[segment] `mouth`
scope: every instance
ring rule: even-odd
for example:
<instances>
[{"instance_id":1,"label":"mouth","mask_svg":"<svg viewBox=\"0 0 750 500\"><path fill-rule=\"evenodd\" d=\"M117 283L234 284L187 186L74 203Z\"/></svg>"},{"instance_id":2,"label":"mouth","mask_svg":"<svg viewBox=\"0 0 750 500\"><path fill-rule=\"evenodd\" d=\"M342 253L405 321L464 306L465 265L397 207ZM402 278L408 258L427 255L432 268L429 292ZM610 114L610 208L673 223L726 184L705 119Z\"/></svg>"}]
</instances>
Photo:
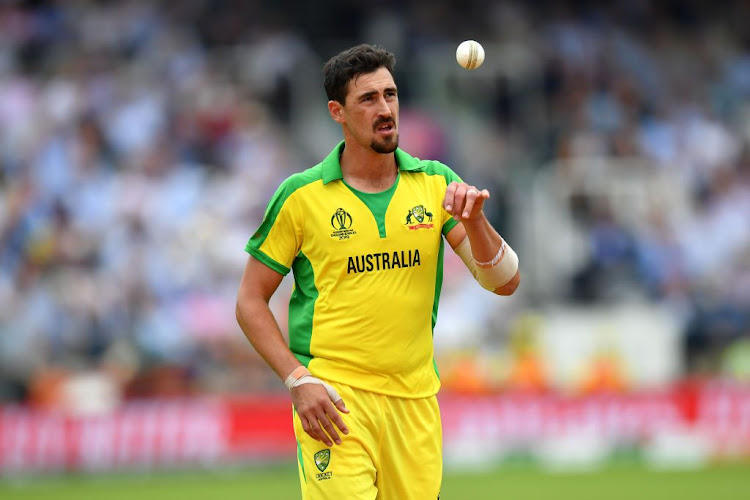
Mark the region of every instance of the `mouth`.
<instances>
[{"instance_id":1,"label":"mouth","mask_svg":"<svg viewBox=\"0 0 750 500\"><path fill-rule=\"evenodd\" d=\"M389 134L395 130L395 123L391 121L386 122L380 123L375 126L375 131L379 133L385 134Z\"/></svg>"}]
</instances>

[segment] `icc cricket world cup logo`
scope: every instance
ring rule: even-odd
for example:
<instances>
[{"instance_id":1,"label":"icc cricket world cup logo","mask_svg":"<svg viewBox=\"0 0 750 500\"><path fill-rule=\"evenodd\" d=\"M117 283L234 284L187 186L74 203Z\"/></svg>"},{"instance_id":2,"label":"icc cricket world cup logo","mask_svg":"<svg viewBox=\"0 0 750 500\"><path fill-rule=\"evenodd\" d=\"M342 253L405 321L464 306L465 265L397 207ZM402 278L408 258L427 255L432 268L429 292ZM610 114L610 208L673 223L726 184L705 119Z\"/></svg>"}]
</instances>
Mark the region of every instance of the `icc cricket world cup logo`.
<instances>
[{"instance_id":1,"label":"icc cricket world cup logo","mask_svg":"<svg viewBox=\"0 0 750 500\"><path fill-rule=\"evenodd\" d=\"M357 232L351 229L353 221L351 215L342 208L338 208L331 217L331 224L334 230L330 236L342 240L348 239Z\"/></svg>"},{"instance_id":2,"label":"icc cricket world cup logo","mask_svg":"<svg viewBox=\"0 0 750 500\"><path fill-rule=\"evenodd\" d=\"M333 215L331 219L331 224L335 230L345 230L350 228L352 224L352 219L350 214L346 212L343 208L338 208Z\"/></svg>"}]
</instances>

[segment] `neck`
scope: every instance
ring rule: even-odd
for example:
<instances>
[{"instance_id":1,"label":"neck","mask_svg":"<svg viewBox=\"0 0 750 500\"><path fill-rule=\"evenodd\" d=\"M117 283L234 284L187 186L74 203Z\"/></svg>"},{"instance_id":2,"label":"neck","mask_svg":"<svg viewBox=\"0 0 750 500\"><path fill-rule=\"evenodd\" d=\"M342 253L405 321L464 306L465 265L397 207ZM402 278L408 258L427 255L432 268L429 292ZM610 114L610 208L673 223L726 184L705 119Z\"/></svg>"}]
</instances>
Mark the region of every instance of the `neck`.
<instances>
[{"instance_id":1,"label":"neck","mask_svg":"<svg viewBox=\"0 0 750 500\"><path fill-rule=\"evenodd\" d=\"M384 191L391 187L396 180L398 171L394 153L384 154L375 152L357 145L352 141L347 141L340 159L340 163L343 177L348 185L362 192L373 193Z\"/></svg>"}]
</instances>

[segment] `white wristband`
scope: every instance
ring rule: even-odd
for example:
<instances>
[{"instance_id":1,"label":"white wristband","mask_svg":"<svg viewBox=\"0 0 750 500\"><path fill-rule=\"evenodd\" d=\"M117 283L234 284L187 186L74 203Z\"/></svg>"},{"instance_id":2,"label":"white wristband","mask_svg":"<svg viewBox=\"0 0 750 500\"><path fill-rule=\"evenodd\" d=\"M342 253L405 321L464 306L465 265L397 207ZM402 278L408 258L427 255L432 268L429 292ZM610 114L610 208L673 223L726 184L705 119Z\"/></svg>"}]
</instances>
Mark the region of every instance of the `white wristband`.
<instances>
[{"instance_id":1,"label":"white wristband","mask_svg":"<svg viewBox=\"0 0 750 500\"><path fill-rule=\"evenodd\" d=\"M311 374L304 366L298 366L284 381L286 387L290 390L304 384L318 384L323 386L328 394L329 397L334 404L343 399L332 386L313 376Z\"/></svg>"},{"instance_id":2,"label":"white wristband","mask_svg":"<svg viewBox=\"0 0 750 500\"><path fill-rule=\"evenodd\" d=\"M334 404L343 399L337 392L333 387L319 379L310 375L304 375L292 384L292 388L294 388L304 384L318 384L323 386L328 394L329 398Z\"/></svg>"},{"instance_id":3,"label":"white wristband","mask_svg":"<svg viewBox=\"0 0 750 500\"><path fill-rule=\"evenodd\" d=\"M307 368L303 366L299 366L293 370L289 376L285 379L284 384L290 391L294 383L302 377L306 375L312 375Z\"/></svg>"}]
</instances>

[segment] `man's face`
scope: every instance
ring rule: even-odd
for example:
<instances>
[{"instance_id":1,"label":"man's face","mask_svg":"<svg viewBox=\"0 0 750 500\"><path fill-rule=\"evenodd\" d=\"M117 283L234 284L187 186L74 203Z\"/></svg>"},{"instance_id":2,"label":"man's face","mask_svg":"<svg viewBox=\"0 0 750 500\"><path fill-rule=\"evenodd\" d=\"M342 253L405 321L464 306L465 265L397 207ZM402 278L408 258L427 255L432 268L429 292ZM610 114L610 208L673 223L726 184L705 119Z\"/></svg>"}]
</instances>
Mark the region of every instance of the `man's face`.
<instances>
[{"instance_id":1,"label":"man's face","mask_svg":"<svg viewBox=\"0 0 750 500\"><path fill-rule=\"evenodd\" d=\"M346 101L341 110L342 123L357 142L363 146L369 146L373 151L384 154L393 152L398 147L398 121L399 105L397 89L391 73L385 68L381 67L374 72L360 75L350 81Z\"/></svg>"}]
</instances>

